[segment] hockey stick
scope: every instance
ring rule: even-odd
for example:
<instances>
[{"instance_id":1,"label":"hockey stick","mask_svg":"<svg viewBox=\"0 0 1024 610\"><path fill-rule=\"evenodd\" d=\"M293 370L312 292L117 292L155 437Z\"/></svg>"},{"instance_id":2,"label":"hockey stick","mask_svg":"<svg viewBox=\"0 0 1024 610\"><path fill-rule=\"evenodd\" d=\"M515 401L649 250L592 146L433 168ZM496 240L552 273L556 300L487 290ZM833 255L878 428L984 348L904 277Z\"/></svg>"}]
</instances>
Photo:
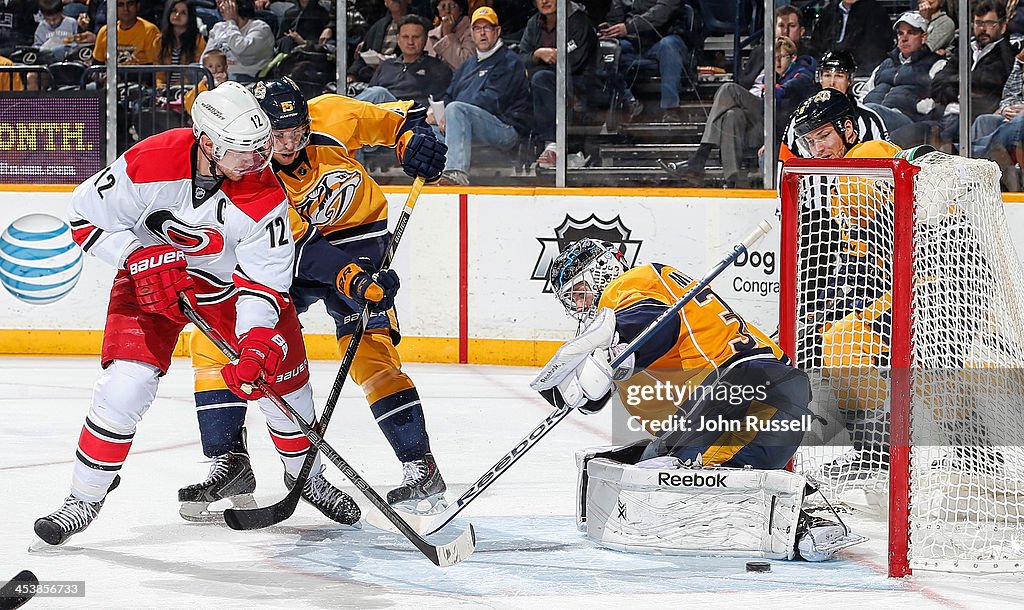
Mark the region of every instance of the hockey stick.
<instances>
[{"instance_id":1,"label":"hockey stick","mask_svg":"<svg viewBox=\"0 0 1024 610\"><path fill-rule=\"evenodd\" d=\"M262 379L258 379L252 384L294 421L315 447L336 466L371 502L383 515L425 555L438 567L448 567L460 562L470 556L475 549L476 540L474 527L470 524L466 531L450 542L440 545L434 545L428 542L403 519L369 484L356 470L329 445L317 431L301 418L298 412ZM236 361L239 353L189 305L186 299L181 299L181 308L186 317L230 359Z\"/></svg>"},{"instance_id":2,"label":"hockey stick","mask_svg":"<svg viewBox=\"0 0 1024 610\"><path fill-rule=\"evenodd\" d=\"M563 406L550 414L521 441L497 462L456 500L440 513L419 515L403 512L406 520L425 536L436 532L448 524L471 502L536 444L571 412L572 408ZM771 230L771 224L762 220L758 227L745 239L734 247L732 251L704 275L670 307L644 329L611 363L611 369L617 369L631 355L641 347L672 317L676 314L714 279L761 238ZM372 514L367 516L368 522L383 529L388 529L384 523L374 523Z\"/></svg>"},{"instance_id":3,"label":"hockey stick","mask_svg":"<svg viewBox=\"0 0 1024 610\"><path fill-rule=\"evenodd\" d=\"M33 598L39 587L39 582L35 574L28 570L23 570L0 588L0 610L12 610L21 606Z\"/></svg>"},{"instance_id":4,"label":"hockey stick","mask_svg":"<svg viewBox=\"0 0 1024 610\"><path fill-rule=\"evenodd\" d=\"M229 527L238 530L248 530L264 528L284 521L293 514L301 496L301 491L313 468L316 453L311 450L304 461L292 488L284 498L269 506L250 509L227 508L224 512L224 518ZM368 304L363 307L341 363L326 404L321 415L317 429L317 434L324 435L364 334L369 321L369 308ZM380 271L387 270L390 266L397 248L424 184L423 177L417 177L413 183L403 209L382 260Z\"/></svg>"}]
</instances>

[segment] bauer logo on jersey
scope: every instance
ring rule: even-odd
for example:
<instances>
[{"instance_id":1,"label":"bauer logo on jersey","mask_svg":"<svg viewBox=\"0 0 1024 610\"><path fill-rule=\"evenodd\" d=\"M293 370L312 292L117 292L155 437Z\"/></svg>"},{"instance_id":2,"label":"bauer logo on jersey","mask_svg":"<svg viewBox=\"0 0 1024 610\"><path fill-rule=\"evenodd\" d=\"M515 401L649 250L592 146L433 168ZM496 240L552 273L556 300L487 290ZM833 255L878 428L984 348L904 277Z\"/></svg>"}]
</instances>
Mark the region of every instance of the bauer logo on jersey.
<instances>
[{"instance_id":1,"label":"bauer logo on jersey","mask_svg":"<svg viewBox=\"0 0 1024 610\"><path fill-rule=\"evenodd\" d=\"M627 227L618 215L609 220L603 220L592 214L580 221L567 214L561 224L554 229L555 237L537 237L542 249L530 279L544 281L543 292L550 293L549 274L551 263L569 244L584 238L589 238L607 241L625 247L624 253L625 261L630 267L635 265L643 240L630 239L632 230Z\"/></svg>"},{"instance_id":2,"label":"bauer logo on jersey","mask_svg":"<svg viewBox=\"0 0 1024 610\"><path fill-rule=\"evenodd\" d=\"M224 251L224 237L216 228L190 225L175 217L170 210L157 210L145 217L144 226L160 241L173 245L186 254L192 256L206 256L217 255Z\"/></svg>"},{"instance_id":3,"label":"bauer logo on jersey","mask_svg":"<svg viewBox=\"0 0 1024 610\"><path fill-rule=\"evenodd\" d=\"M341 220L352 204L361 183L361 176L359 172L346 169L334 169L323 174L314 186L297 206L297 211L315 225L319 226L335 224Z\"/></svg>"}]
</instances>

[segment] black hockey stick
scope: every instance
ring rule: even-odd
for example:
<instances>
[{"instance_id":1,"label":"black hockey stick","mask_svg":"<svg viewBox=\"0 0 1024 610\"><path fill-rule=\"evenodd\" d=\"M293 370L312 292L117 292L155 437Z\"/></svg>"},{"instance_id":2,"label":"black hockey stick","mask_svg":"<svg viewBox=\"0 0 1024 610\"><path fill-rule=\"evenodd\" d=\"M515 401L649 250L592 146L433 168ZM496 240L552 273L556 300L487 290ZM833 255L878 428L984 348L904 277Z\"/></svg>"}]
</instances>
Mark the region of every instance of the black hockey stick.
<instances>
[{"instance_id":1,"label":"black hockey stick","mask_svg":"<svg viewBox=\"0 0 1024 610\"><path fill-rule=\"evenodd\" d=\"M571 412L572 408L563 406L551 413L522 440L463 493L459 498L440 513L419 515L403 512L407 521L425 536L438 531L454 519L461 511L536 444ZM768 222L762 221L757 228L742 242L736 245L730 253L705 274L670 307L644 329L610 364L612 370L616 369L649 340L670 318L676 314L714 279L772 228ZM384 523L376 523L372 512L367 518L368 522L383 529L388 529Z\"/></svg>"},{"instance_id":2,"label":"black hockey stick","mask_svg":"<svg viewBox=\"0 0 1024 610\"><path fill-rule=\"evenodd\" d=\"M355 485L388 520L437 566L446 567L456 564L469 557L475 549L476 540L474 528L472 524L454 540L441 545L434 545L428 542L401 517L369 484L349 463L336 452L310 424L304 421L298 412L262 379L258 379L252 384L294 421L315 447L327 458L340 469L345 476ZM230 359L235 362L238 357L238 352L190 306L186 299L181 299L181 308L186 317Z\"/></svg>"},{"instance_id":3,"label":"black hockey stick","mask_svg":"<svg viewBox=\"0 0 1024 610\"><path fill-rule=\"evenodd\" d=\"M35 574L28 570L23 570L0 588L0 610L12 610L23 605L35 595L39 587L39 582Z\"/></svg>"},{"instance_id":4,"label":"black hockey stick","mask_svg":"<svg viewBox=\"0 0 1024 610\"><path fill-rule=\"evenodd\" d=\"M248 530L264 528L281 522L289 518L294 512L299 501L304 484L309 477L314 464L316 452L310 451L303 464L292 488L286 496L274 504L253 509L227 508L224 512L224 518L229 527L238 530ZM342 360L328 399L320 418L317 433L324 436L337 403L369 321L369 306L364 305ZM380 270L385 270L389 268L424 183L423 177L417 177L412 186L405 204L382 260Z\"/></svg>"}]
</instances>

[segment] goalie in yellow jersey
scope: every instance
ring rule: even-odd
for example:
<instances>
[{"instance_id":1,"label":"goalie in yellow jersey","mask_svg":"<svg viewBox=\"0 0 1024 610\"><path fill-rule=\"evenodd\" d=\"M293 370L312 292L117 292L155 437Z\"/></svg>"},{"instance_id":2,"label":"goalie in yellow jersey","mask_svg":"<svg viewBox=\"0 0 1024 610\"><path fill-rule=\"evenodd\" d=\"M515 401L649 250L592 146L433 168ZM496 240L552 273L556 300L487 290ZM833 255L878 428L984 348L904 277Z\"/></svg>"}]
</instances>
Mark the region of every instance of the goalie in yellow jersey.
<instances>
[{"instance_id":1,"label":"goalie in yellow jersey","mask_svg":"<svg viewBox=\"0 0 1024 610\"><path fill-rule=\"evenodd\" d=\"M692 299L617 371L624 380L617 387L635 427L641 425L658 438L637 459L670 455L692 465L783 469L791 459L806 429L800 426L808 421L809 386L806 374L792 366L783 351L763 332L749 324L708 286ZM551 263L551 286L569 315L586 327L553 358L532 386L556 407L562 403L588 411L602 409L611 395L612 379L608 364L614 354L605 359L589 353L630 342L682 296L694 280L671 266L655 263L629 268L613 244L586 239L571 244ZM717 427L720 420L739 422L734 426ZM661 387L660 396L652 397L651 386ZM584 358L567 357L579 352Z\"/></svg>"},{"instance_id":2,"label":"goalie in yellow jersey","mask_svg":"<svg viewBox=\"0 0 1024 610\"><path fill-rule=\"evenodd\" d=\"M375 419L403 466L403 482L387 494L387 502L413 509L422 499L433 505L442 500L446 487L432 454L416 384L404 373L396 347L401 337L393 304L400 283L394 270L376 273L389 239L386 198L380 188L353 155L361 146L394 146L405 173L435 182L444 167L446 148L425 123L425 109L408 100L378 106L338 95L323 95L307 101L296 84L288 78L256 82L252 91L270 120L274 140L273 167L289 198L291 224L296 246L296 270L290 294L300 315L321 300L334 320L341 354L345 352L364 303L371 305L369 323L350 370L351 379L361 385ZM191 348L196 375L196 400L204 453L214 461L207 480L178 490L182 517L192 520L218 520L221 514L209 511L210 502L225 498L243 506L256 485L244 444L245 397L234 396L215 373L225 359L201 333L193 333ZM304 458L296 449L301 439L269 431L282 460ZM352 515L340 516L318 506L326 516L341 522L352 522Z\"/></svg>"}]
</instances>

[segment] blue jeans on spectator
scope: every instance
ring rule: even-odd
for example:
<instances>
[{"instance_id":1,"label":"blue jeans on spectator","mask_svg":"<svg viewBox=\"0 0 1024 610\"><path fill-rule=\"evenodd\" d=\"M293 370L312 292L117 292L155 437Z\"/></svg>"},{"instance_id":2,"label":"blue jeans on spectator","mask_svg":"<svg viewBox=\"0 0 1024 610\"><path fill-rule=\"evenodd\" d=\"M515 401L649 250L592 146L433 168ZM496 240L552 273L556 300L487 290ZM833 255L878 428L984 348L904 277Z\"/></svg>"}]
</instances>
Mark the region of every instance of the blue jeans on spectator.
<instances>
[{"instance_id":1,"label":"blue jeans on spectator","mask_svg":"<svg viewBox=\"0 0 1024 610\"><path fill-rule=\"evenodd\" d=\"M534 126L538 135L545 143L555 141L556 113L556 84L557 76L555 70L538 70L531 76L531 86L533 97ZM572 93L566 93L568 97Z\"/></svg>"},{"instance_id":2,"label":"blue jeans on spectator","mask_svg":"<svg viewBox=\"0 0 1024 610\"><path fill-rule=\"evenodd\" d=\"M883 121L889 132L892 132L902 127L912 124L913 120L900 111L875 103L866 103L866 107L875 111Z\"/></svg>"},{"instance_id":3,"label":"blue jeans on spectator","mask_svg":"<svg viewBox=\"0 0 1024 610\"><path fill-rule=\"evenodd\" d=\"M445 123L444 135L434 126L435 131L448 147L445 170L457 170L468 173L471 161L472 143L484 144L503 150L509 150L519 142L519 136L514 127L505 123L489 112L471 104L455 101L446 105L444 113Z\"/></svg>"},{"instance_id":4,"label":"blue jeans on spectator","mask_svg":"<svg viewBox=\"0 0 1024 610\"><path fill-rule=\"evenodd\" d=\"M992 135L989 148L1000 147L1008 151L1010 150L1019 149L1024 141L1024 113L1007 122L1003 122Z\"/></svg>"},{"instance_id":5,"label":"blue jeans on spectator","mask_svg":"<svg viewBox=\"0 0 1024 610\"><path fill-rule=\"evenodd\" d=\"M358 94L355 99L375 104L397 101L397 98L391 94L389 90L384 87L377 86L373 86L367 88Z\"/></svg>"},{"instance_id":6,"label":"blue jeans on spectator","mask_svg":"<svg viewBox=\"0 0 1024 610\"><path fill-rule=\"evenodd\" d=\"M974 158L986 158L990 151L993 137L998 129L1003 125L1004 120L1001 114L982 114L977 117L972 124L970 129L971 147L971 156Z\"/></svg>"},{"instance_id":7,"label":"blue jeans on spectator","mask_svg":"<svg viewBox=\"0 0 1024 610\"><path fill-rule=\"evenodd\" d=\"M627 39L618 39L621 51L620 66L627 68L642 59L653 60L658 64L661 81L661 93L660 108L665 109L673 109L679 107L680 101L679 96L684 59L689 53L688 49L679 35L670 35L663 38L647 49L638 52L631 41Z\"/></svg>"}]
</instances>

